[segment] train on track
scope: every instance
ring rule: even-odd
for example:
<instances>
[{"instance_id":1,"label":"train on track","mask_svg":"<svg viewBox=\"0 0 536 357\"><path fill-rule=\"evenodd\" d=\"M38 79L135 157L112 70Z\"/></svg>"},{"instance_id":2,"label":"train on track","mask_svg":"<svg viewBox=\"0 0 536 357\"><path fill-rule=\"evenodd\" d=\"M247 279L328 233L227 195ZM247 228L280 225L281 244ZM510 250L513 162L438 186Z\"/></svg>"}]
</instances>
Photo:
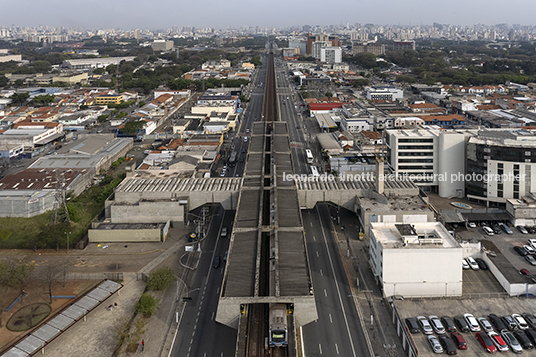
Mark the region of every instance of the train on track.
<instances>
[{"instance_id":1,"label":"train on track","mask_svg":"<svg viewBox=\"0 0 536 357\"><path fill-rule=\"evenodd\" d=\"M286 347L288 344L287 311L287 307L286 304L270 304L269 317L269 347Z\"/></svg>"}]
</instances>

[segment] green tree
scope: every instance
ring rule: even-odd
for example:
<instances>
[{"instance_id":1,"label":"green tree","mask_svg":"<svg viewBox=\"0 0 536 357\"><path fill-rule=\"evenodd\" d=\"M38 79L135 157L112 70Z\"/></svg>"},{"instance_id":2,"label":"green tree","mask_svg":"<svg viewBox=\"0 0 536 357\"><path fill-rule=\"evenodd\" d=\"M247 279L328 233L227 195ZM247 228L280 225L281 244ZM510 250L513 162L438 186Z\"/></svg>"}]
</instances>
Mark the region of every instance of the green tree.
<instances>
[{"instance_id":1,"label":"green tree","mask_svg":"<svg viewBox=\"0 0 536 357\"><path fill-rule=\"evenodd\" d=\"M15 93L10 97L13 103L18 104L16 105L21 105L29 98L29 94L27 93Z\"/></svg>"},{"instance_id":2,"label":"green tree","mask_svg":"<svg viewBox=\"0 0 536 357\"><path fill-rule=\"evenodd\" d=\"M97 75L101 75L105 73L105 69L101 68L96 68L92 70L93 74Z\"/></svg>"},{"instance_id":3,"label":"green tree","mask_svg":"<svg viewBox=\"0 0 536 357\"><path fill-rule=\"evenodd\" d=\"M97 118L97 120L101 123L105 122L108 119L109 115L110 114L102 114L104 115L99 115Z\"/></svg>"},{"instance_id":4,"label":"green tree","mask_svg":"<svg viewBox=\"0 0 536 357\"><path fill-rule=\"evenodd\" d=\"M122 129L121 130L122 133L129 135L133 135L135 134L144 127L145 123L146 122L140 121L133 121L126 123Z\"/></svg>"},{"instance_id":5,"label":"green tree","mask_svg":"<svg viewBox=\"0 0 536 357\"><path fill-rule=\"evenodd\" d=\"M9 79L4 75L0 75L0 87L4 87L9 83Z\"/></svg>"},{"instance_id":6,"label":"green tree","mask_svg":"<svg viewBox=\"0 0 536 357\"><path fill-rule=\"evenodd\" d=\"M163 267L150 273L147 280L147 288L150 290L164 290L168 288L176 279L174 272L170 267Z\"/></svg>"},{"instance_id":7,"label":"green tree","mask_svg":"<svg viewBox=\"0 0 536 357\"><path fill-rule=\"evenodd\" d=\"M4 230L0 230L0 241L5 241L9 239L13 232L10 230L2 229Z\"/></svg>"},{"instance_id":8,"label":"green tree","mask_svg":"<svg viewBox=\"0 0 536 357\"><path fill-rule=\"evenodd\" d=\"M257 67L261 66L262 64L262 60L261 62L260 56L254 56L249 62L253 64Z\"/></svg>"},{"instance_id":9,"label":"green tree","mask_svg":"<svg viewBox=\"0 0 536 357\"><path fill-rule=\"evenodd\" d=\"M54 102L55 98L55 96L50 94L45 94L47 95L41 95L35 96L31 101L37 105L41 105L41 106L50 104L50 103Z\"/></svg>"},{"instance_id":10,"label":"green tree","mask_svg":"<svg viewBox=\"0 0 536 357\"><path fill-rule=\"evenodd\" d=\"M136 302L135 307L135 313L145 315L154 313L160 300L153 297L150 293L146 292L140 296L140 299Z\"/></svg>"},{"instance_id":11,"label":"green tree","mask_svg":"<svg viewBox=\"0 0 536 357\"><path fill-rule=\"evenodd\" d=\"M331 92L326 92L325 95L326 97L331 98L333 95L333 93Z\"/></svg>"},{"instance_id":12,"label":"green tree","mask_svg":"<svg viewBox=\"0 0 536 357\"><path fill-rule=\"evenodd\" d=\"M46 73L50 72L52 68L50 62L42 60L38 60L33 63L32 64L33 69L34 68L37 73Z\"/></svg>"}]
</instances>

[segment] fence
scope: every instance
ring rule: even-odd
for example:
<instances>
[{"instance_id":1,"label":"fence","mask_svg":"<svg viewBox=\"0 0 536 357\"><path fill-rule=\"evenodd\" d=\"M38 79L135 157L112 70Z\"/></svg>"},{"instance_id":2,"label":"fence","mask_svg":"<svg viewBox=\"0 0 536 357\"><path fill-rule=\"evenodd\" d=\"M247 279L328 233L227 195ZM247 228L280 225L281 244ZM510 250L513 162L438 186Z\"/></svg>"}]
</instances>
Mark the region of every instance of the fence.
<instances>
[{"instance_id":1,"label":"fence","mask_svg":"<svg viewBox=\"0 0 536 357\"><path fill-rule=\"evenodd\" d=\"M79 273L71 272L66 274L66 280L102 280L106 279L116 281L123 281L123 273L117 272L90 273Z\"/></svg>"}]
</instances>

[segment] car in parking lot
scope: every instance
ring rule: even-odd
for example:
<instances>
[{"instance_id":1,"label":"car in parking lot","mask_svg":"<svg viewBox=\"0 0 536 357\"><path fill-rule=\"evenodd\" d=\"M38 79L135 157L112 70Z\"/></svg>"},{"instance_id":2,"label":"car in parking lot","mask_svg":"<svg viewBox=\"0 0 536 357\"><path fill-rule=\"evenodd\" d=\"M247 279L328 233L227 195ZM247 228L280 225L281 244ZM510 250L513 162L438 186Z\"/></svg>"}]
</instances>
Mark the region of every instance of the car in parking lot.
<instances>
[{"instance_id":1,"label":"car in parking lot","mask_svg":"<svg viewBox=\"0 0 536 357\"><path fill-rule=\"evenodd\" d=\"M453 320L448 316L444 316L440 318L443 325L448 332L453 332L457 331L457 328Z\"/></svg>"},{"instance_id":2,"label":"car in parking lot","mask_svg":"<svg viewBox=\"0 0 536 357\"><path fill-rule=\"evenodd\" d=\"M523 226L517 226L516 228L523 234L528 234L528 233L527 229Z\"/></svg>"},{"instance_id":3,"label":"car in parking lot","mask_svg":"<svg viewBox=\"0 0 536 357\"><path fill-rule=\"evenodd\" d=\"M484 332L477 332L476 335L477 340L479 341L481 345L485 348L488 353L494 353L498 350L494 344L487 334Z\"/></svg>"},{"instance_id":4,"label":"car in parking lot","mask_svg":"<svg viewBox=\"0 0 536 357\"><path fill-rule=\"evenodd\" d=\"M526 228L530 234L536 234L536 227L526 227Z\"/></svg>"},{"instance_id":5,"label":"car in parking lot","mask_svg":"<svg viewBox=\"0 0 536 357\"><path fill-rule=\"evenodd\" d=\"M493 326L499 331L500 331L507 328L506 326L500 317L495 314L489 314L488 317L488 319Z\"/></svg>"},{"instance_id":6,"label":"car in parking lot","mask_svg":"<svg viewBox=\"0 0 536 357\"><path fill-rule=\"evenodd\" d=\"M534 249L536 250L536 239L528 239L528 241L527 241L530 246Z\"/></svg>"},{"instance_id":7,"label":"car in parking lot","mask_svg":"<svg viewBox=\"0 0 536 357\"><path fill-rule=\"evenodd\" d=\"M524 314L521 314L525 320L531 328L536 330L536 316L532 315L534 314L526 313L522 313Z\"/></svg>"},{"instance_id":8,"label":"car in parking lot","mask_svg":"<svg viewBox=\"0 0 536 357\"><path fill-rule=\"evenodd\" d=\"M512 314L512 317L516 323L518 328L522 330L525 330L529 328L528 324L522 316L518 314Z\"/></svg>"},{"instance_id":9,"label":"car in parking lot","mask_svg":"<svg viewBox=\"0 0 536 357\"><path fill-rule=\"evenodd\" d=\"M501 229L499 228L501 227L496 226L492 226L494 227L491 227L495 234L498 235L502 233Z\"/></svg>"},{"instance_id":10,"label":"car in parking lot","mask_svg":"<svg viewBox=\"0 0 536 357\"><path fill-rule=\"evenodd\" d=\"M455 316L454 319L455 324L457 325L459 331L464 332L469 332L470 330L468 325L464 317L462 316Z\"/></svg>"},{"instance_id":11,"label":"car in parking lot","mask_svg":"<svg viewBox=\"0 0 536 357\"><path fill-rule=\"evenodd\" d=\"M526 250L522 247L518 246L515 246L514 249L520 256L526 256L528 254Z\"/></svg>"},{"instance_id":12,"label":"car in parking lot","mask_svg":"<svg viewBox=\"0 0 536 357\"><path fill-rule=\"evenodd\" d=\"M529 337L529 338L533 344L533 345L536 344L536 331L529 329L524 331L527 337Z\"/></svg>"},{"instance_id":13,"label":"car in parking lot","mask_svg":"<svg viewBox=\"0 0 536 357\"><path fill-rule=\"evenodd\" d=\"M457 345L458 349L463 350L467 349L467 343L464 338L462 334L456 331L452 333L452 338Z\"/></svg>"},{"instance_id":14,"label":"car in parking lot","mask_svg":"<svg viewBox=\"0 0 536 357\"><path fill-rule=\"evenodd\" d=\"M442 346L444 351L449 355L456 355L457 353L456 345L454 341L449 337L448 336L443 334L444 335L439 336L439 340Z\"/></svg>"},{"instance_id":15,"label":"car in parking lot","mask_svg":"<svg viewBox=\"0 0 536 357\"><path fill-rule=\"evenodd\" d=\"M467 313L463 315L466 322L469 327L470 330L474 332L478 332L482 330L481 329L479 325L477 319L471 314Z\"/></svg>"},{"instance_id":16,"label":"car in parking lot","mask_svg":"<svg viewBox=\"0 0 536 357\"><path fill-rule=\"evenodd\" d=\"M438 339L435 335L432 335L428 336L428 341L434 353L443 353L444 351Z\"/></svg>"},{"instance_id":17,"label":"car in parking lot","mask_svg":"<svg viewBox=\"0 0 536 357\"><path fill-rule=\"evenodd\" d=\"M503 223L501 223L500 226L502 230L506 233L510 235L514 233L513 232L508 226Z\"/></svg>"},{"instance_id":18,"label":"car in parking lot","mask_svg":"<svg viewBox=\"0 0 536 357\"><path fill-rule=\"evenodd\" d=\"M464 259L462 259L462 268L466 270L469 269L470 269L470 267L466 260Z\"/></svg>"},{"instance_id":19,"label":"car in parking lot","mask_svg":"<svg viewBox=\"0 0 536 357\"><path fill-rule=\"evenodd\" d=\"M504 341L508 344L512 352L516 353L520 353L522 352L522 348L520 344L511 332L506 330L502 330L504 331L501 331L501 337L502 335Z\"/></svg>"},{"instance_id":20,"label":"car in parking lot","mask_svg":"<svg viewBox=\"0 0 536 357\"><path fill-rule=\"evenodd\" d=\"M466 258L467 263L468 263L471 268L471 269L475 270L479 270L479 268L478 264L475 260L475 259L471 257L467 257L469 258Z\"/></svg>"},{"instance_id":21,"label":"car in parking lot","mask_svg":"<svg viewBox=\"0 0 536 357\"><path fill-rule=\"evenodd\" d=\"M417 320L424 334L431 334L433 333L433 329L428 320L423 316L417 316Z\"/></svg>"},{"instance_id":22,"label":"car in parking lot","mask_svg":"<svg viewBox=\"0 0 536 357\"><path fill-rule=\"evenodd\" d=\"M536 265L536 259L531 255L526 255L525 258L526 261L530 264L534 266Z\"/></svg>"},{"instance_id":23,"label":"car in parking lot","mask_svg":"<svg viewBox=\"0 0 536 357\"><path fill-rule=\"evenodd\" d=\"M472 228L476 228L476 223L474 222L469 222L468 225L468 227Z\"/></svg>"},{"instance_id":24,"label":"car in parking lot","mask_svg":"<svg viewBox=\"0 0 536 357\"><path fill-rule=\"evenodd\" d=\"M405 320L406 326L407 324L408 330L412 333L418 333L420 332L419 325L415 319L413 318L406 318Z\"/></svg>"},{"instance_id":25,"label":"car in parking lot","mask_svg":"<svg viewBox=\"0 0 536 357\"><path fill-rule=\"evenodd\" d=\"M519 332L514 332L513 334L514 336L518 341L524 350L525 349L532 349L535 347L534 346L527 335L521 331Z\"/></svg>"},{"instance_id":26,"label":"car in parking lot","mask_svg":"<svg viewBox=\"0 0 536 357\"><path fill-rule=\"evenodd\" d=\"M486 235L487 234L489 236L493 236L494 234L494 232L492 228L485 226L483 226L482 229Z\"/></svg>"},{"instance_id":27,"label":"car in parking lot","mask_svg":"<svg viewBox=\"0 0 536 357\"><path fill-rule=\"evenodd\" d=\"M533 247L529 245L524 245L523 247L527 253L527 254L534 255L536 251L535 251Z\"/></svg>"},{"instance_id":28,"label":"car in parking lot","mask_svg":"<svg viewBox=\"0 0 536 357\"><path fill-rule=\"evenodd\" d=\"M477 263L480 269L485 270L489 270L489 268L486 262L481 258L476 258L475 260Z\"/></svg>"},{"instance_id":29,"label":"car in parking lot","mask_svg":"<svg viewBox=\"0 0 536 357\"><path fill-rule=\"evenodd\" d=\"M515 330L517 328L517 324L513 318L509 315L505 315L501 317L501 318L507 329L511 331Z\"/></svg>"},{"instance_id":30,"label":"car in parking lot","mask_svg":"<svg viewBox=\"0 0 536 357\"><path fill-rule=\"evenodd\" d=\"M429 316L429 320L435 333L440 334L445 334L445 329L441 321L437 316L433 315L431 316Z\"/></svg>"},{"instance_id":31,"label":"car in parking lot","mask_svg":"<svg viewBox=\"0 0 536 357\"><path fill-rule=\"evenodd\" d=\"M482 327L482 330L485 332L489 332L493 331L493 327L490 322L486 319L482 317L478 318L478 321Z\"/></svg>"},{"instance_id":32,"label":"car in parking lot","mask_svg":"<svg viewBox=\"0 0 536 357\"><path fill-rule=\"evenodd\" d=\"M509 347L508 346L504 340L500 335L493 331L489 331L488 334L494 345L497 347L498 351L503 352L509 351Z\"/></svg>"},{"instance_id":33,"label":"car in parking lot","mask_svg":"<svg viewBox=\"0 0 536 357\"><path fill-rule=\"evenodd\" d=\"M520 274L525 275L530 275L530 272L526 269L524 268L519 270Z\"/></svg>"}]
</instances>

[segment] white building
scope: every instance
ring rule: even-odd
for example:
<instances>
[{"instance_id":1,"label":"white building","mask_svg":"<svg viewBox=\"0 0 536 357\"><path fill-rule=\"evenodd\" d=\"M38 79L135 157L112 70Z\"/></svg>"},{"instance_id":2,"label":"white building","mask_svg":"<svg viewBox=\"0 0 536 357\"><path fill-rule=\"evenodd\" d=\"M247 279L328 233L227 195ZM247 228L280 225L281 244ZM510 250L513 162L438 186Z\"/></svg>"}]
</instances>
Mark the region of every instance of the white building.
<instances>
[{"instance_id":1,"label":"white building","mask_svg":"<svg viewBox=\"0 0 536 357\"><path fill-rule=\"evenodd\" d=\"M425 297L462 296L462 269L463 249L449 233L441 223L433 222L406 224L393 223L371 223L369 232L370 242L369 252L372 271L383 291L384 296Z\"/></svg>"},{"instance_id":2,"label":"white building","mask_svg":"<svg viewBox=\"0 0 536 357\"><path fill-rule=\"evenodd\" d=\"M328 47L332 47L332 45L331 41L316 41L312 43L312 57L319 59L321 58L321 50L324 48Z\"/></svg>"},{"instance_id":3,"label":"white building","mask_svg":"<svg viewBox=\"0 0 536 357\"><path fill-rule=\"evenodd\" d=\"M24 152L24 146L21 144L7 144L5 145L0 145L0 159L7 159L15 157Z\"/></svg>"},{"instance_id":4,"label":"white building","mask_svg":"<svg viewBox=\"0 0 536 357\"><path fill-rule=\"evenodd\" d=\"M321 48L320 56L320 60L321 62L332 63L341 63L342 61L342 49L339 47L324 47L326 48Z\"/></svg>"},{"instance_id":5,"label":"white building","mask_svg":"<svg viewBox=\"0 0 536 357\"><path fill-rule=\"evenodd\" d=\"M397 99L403 99L403 90L394 87L388 86L383 87L365 87L365 95L368 100L385 100L394 101Z\"/></svg>"},{"instance_id":6,"label":"white building","mask_svg":"<svg viewBox=\"0 0 536 357\"><path fill-rule=\"evenodd\" d=\"M118 57L98 58L76 59L64 60L62 66L71 69L82 70L87 69L104 68L110 65L117 65L123 61L132 61L136 58L133 56L126 57Z\"/></svg>"}]
</instances>

